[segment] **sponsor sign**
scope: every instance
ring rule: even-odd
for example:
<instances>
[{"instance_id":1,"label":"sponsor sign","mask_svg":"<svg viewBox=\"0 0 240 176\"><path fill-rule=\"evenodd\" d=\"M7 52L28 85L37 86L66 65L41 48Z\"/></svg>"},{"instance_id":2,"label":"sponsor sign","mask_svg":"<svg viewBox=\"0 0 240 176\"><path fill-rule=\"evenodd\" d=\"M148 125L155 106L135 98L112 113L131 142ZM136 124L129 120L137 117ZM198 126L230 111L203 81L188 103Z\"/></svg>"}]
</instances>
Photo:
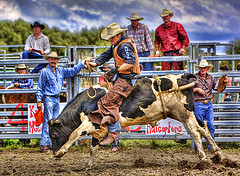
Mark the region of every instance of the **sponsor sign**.
<instances>
[{"instance_id":1,"label":"sponsor sign","mask_svg":"<svg viewBox=\"0 0 240 176\"><path fill-rule=\"evenodd\" d=\"M35 126L35 118L34 116L37 111L37 104L35 103L31 104L28 104L28 134L41 134L42 130L42 125L44 124L42 124L39 126ZM67 104L65 103L60 103L60 114L61 112L65 106Z\"/></svg>"},{"instance_id":2,"label":"sponsor sign","mask_svg":"<svg viewBox=\"0 0 240 176\"><path fill-rule=\"evenodd\" d=\"M187 134L187 132L182 123L176 120L169 118L161 120L158 123L157 121L157 125L153 127L150 125L146 125L145 131L146 135L166 135L183 134Z\"/></svg>"}]
</instances>

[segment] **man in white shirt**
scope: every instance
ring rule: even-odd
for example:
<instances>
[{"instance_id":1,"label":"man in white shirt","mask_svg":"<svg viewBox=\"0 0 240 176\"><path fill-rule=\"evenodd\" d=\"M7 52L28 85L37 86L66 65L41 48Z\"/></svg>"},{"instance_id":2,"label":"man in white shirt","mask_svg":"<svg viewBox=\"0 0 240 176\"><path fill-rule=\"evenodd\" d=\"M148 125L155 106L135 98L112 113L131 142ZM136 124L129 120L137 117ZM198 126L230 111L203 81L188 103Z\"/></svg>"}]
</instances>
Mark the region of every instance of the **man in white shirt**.
<instances>
[{"instance_id":1,"label":"man in white shirt","mask_svg":"<svg viewBox=\"0 0 240 176\"><path fill-rule=\"evenodd\" d=\"M49 41L48 37L41 33L41 29L42 30L45 28L43 24L41 24L38 22L34 22L33 26L31 23L31 27L34 31L34 33L28 37L28 38L25 45L25 50L22 54L22 58L25 59L42 58L43 60L44 56L43 55L50 52L50 48ZM37 73L48 64L38 64L32 71L32 73Z\"/></svg>"}]
</instances>

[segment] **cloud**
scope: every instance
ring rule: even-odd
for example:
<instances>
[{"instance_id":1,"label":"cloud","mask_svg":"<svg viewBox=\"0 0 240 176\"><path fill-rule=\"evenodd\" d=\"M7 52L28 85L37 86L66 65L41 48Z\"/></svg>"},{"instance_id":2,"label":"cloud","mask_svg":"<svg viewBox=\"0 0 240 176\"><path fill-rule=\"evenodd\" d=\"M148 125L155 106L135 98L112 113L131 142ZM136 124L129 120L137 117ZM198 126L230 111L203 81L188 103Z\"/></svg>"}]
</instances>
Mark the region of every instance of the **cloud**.
<instances>
[{"instance_id":1,"label":"cloud","mask_svg":"<svg viewBox=\"0 0 240 176\"><path fill-rule=\"evenodd\" d=\"M0 0L0 20L15 20L19 18L31 23L37 20L49 25L49 27L55 26L61 29L73 31L80 30L85 27L89 28L94 27L106 26L111 23L115 22L119 22L122 27L129 25L131 23L125 18L130 16L132 12L138 12L140 16L144 17L143 23L147 25L150 30L154 30L163 22L159 15L165 7L174 12L173 21L181 23L184 27L191 38L195 39L208 37L218 39L222 39L227 37L231 38L239 35L240 22L238 18L240 10L240 1L230 0L210 0L212 1L202 0L195 1L189 0L137 0L127 0L123 1L117 0L41 0Z\"/></svg>"},{"instance_id":2,"label":"cloud","mask_svg":"<svg viewBox=\"0 0 240 176\"><path fill-rule=\"evenodd\" d=\"M21 15L21 11L15 2L7 1L4 0L0 0L0 20L17 20Z\"/></svg>"}]
</instances>

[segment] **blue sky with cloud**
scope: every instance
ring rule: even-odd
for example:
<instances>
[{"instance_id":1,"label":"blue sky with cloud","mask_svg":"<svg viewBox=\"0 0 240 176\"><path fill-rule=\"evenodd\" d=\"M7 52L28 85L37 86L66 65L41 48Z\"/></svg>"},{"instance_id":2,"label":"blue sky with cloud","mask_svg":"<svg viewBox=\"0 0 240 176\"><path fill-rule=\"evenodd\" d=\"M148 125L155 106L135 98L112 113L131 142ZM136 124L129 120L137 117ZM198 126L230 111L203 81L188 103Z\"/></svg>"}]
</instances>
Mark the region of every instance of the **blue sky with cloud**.
<instances>
[{"instance_id":1,"label":"blue sky with cloud","mask_svg":"<svg viewBox=\"0 0 240 176\"><path fill-rule=\"evenodd\" d=\"M175 13L171 20L183 24L189 36L191 42L202 41L211 41L228 42L236 38L240 38L240 32L239 34L240 24L239 16L240 12L240 0L137 0L123 0L125 1L117 0L0 0L0 20L16 20L20 18L27 22L32 23L37 20L48 25L50 27L54 26L64 30L78 31L85 27L89 28L93 27L106 26L111 23L115 22L119 22L122 27L130 24L130 22L125 18L130 16L132 12L138 12L140 16L144 17L143 24L144 22L148 26L150 30L154 30L163 22L159 15L163 8L167 8Z\"/></svg>"}]
</instances>

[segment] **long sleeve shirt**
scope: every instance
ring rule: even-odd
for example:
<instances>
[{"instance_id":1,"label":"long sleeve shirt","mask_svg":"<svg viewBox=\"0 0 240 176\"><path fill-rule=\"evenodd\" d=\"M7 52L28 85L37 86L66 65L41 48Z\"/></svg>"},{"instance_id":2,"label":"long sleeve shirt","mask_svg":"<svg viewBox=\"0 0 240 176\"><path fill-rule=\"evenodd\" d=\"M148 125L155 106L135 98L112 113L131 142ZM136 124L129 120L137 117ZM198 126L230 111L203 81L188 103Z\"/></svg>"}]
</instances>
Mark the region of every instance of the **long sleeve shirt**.
<instances>
[{"instance_id":1,"label":"long sleeve shirt","mask_svg":"<svg viewBox=\"0 0 240 176\"><path fill-rule=\"evenodd\" d=\"M157 45L161 44L161 49L162 53L164 53L170 51L178 50L182 48L186 50L186 48L189 44L189 39L187 34L183 26L179 23L174 22L170 21L169 26L167 26L164 24L162 24L156 28L155 33L155 45Z\"/></svg>"},{"instance_id":2,"label":"long sleeve shirt","mask_svg":"<svg viewBox=\"0 0 240 176\"><path fill-rule=\"evenodd\" d=\"M30 50L28 49L32 48L43 51L46 53L49 53L50 51L50 46L48 37L41 33L39 37L36 39L34 38L34 34L30 35L27 40L25 46L25 50Z\"/></svg>"},{"instance_id":3,"label":"long sleeve shirt","mask_svg":"<svg viewBox=\"0 0 240 176\"><path fill-rule=\"evenodd\" d=\"M63 80L66 78L72 77L76 75L84 66L83 63L81 63L72 68L68 68L56 67L56 75L54 72L53 68L48 65L47 67L42 70L39 77L37 91L36 89L37 102L41 102L44 95L49 96L59 95L61 90L63 86Z\"/></svg>"},{"instance_id":4,"label":"long sleeve shirt","mask_svg":"<svg viewBox=\"0 0 240 176\"><path fill-rule=\"evenodd\" d=\"M117 51L118 54L121 58L125 60L125 64L126 63L130 64L135 65L135 59L134 50L130 43L122 43L119 47ZM112 45L104 52L97 58L95 62L99 65L101 65L110 60L113 56L113 49L123 40L127 38L124 36L122 36L116 44L117 45Z\"/></svg>"},{"instance_id":5,"label":"long sleeve shirt","mask_svg":"<svg viewBox=\"0 0 240 176\"><path fill-rule=\"evenodd\" d=\"M27 89L28 88L29 89L33 88L33 79L15 79L7 86L15 85L13 84L18 83L19 84L18 88Z\"/></svg>"},{"instance_id":6,"label":"long sleeve shirt","mask_svg":"<svg viewBox=\"0 0 240 176\"><path fill-rule=\"evenodd\" d=\"M125 33L126 37L131 38L134 42L136 45L136 46L138 53L143 52L150 51L150 55L154 55L154 48L152 38L149 30L147 26L147 25L140 23L139 22L135 32L134 30L132 26L133 25L129 25Z\"/></svg>"},{"instance_id":7,"label":"long sleeve shirt","mask_svg":"<svg viewBox=\"0 0 240 176\"><path fill-rule=\"evenodd\" d=\"M198 80L198 83L192 88L201 88L203 91L204 89L205 95L202 95L197 92L194 93L194 99L195 101L202 100L207 100L205 99L209 100L213 98L213 95L212 90L216 90L218 86L217 83L216 79L214 77L207 73L206 78L207 79L202 78L199 73L199 72L195 74L197 76ZM190 81L191 82L195 81L196 80L195 78L191 78Z\"/></svg>"}]
</instances>

